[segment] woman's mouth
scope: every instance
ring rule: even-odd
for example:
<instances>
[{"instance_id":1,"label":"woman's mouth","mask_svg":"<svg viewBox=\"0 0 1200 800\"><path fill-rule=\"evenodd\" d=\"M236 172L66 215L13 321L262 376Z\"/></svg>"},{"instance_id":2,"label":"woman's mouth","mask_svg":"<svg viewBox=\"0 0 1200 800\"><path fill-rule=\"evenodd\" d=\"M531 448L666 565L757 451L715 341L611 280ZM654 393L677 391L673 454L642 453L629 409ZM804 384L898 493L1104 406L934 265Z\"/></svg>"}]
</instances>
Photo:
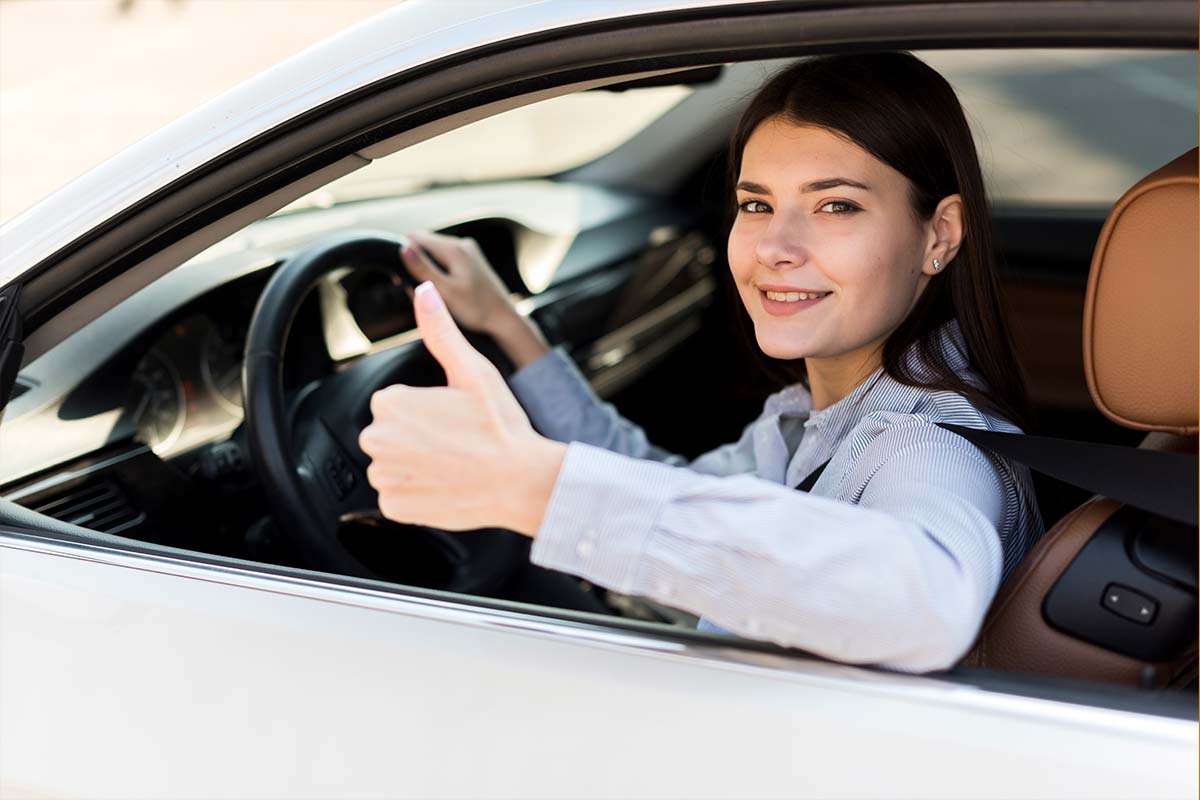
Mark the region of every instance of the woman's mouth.
<instances>
[{"instance_id":1,"label":"woman's mouth","mask_svg":"<svg viewBox=\"0 0 1200 800\"><path fill-rule=\"evenodd\" d=\"M760 298L765 311L774 316L784 316L796 313L815 305L832 292L790 291L760 290Z\"/></svg>"}]
</instances>

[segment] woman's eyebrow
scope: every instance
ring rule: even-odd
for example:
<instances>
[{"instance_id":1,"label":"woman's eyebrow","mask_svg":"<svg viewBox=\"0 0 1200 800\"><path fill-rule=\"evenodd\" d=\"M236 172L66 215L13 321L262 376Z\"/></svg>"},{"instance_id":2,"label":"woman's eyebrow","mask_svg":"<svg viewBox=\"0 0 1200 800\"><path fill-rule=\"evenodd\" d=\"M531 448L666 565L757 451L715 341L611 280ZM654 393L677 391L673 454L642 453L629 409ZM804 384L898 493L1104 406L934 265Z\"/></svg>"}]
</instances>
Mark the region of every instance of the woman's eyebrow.
<instances>
[{"instance_id":1,"label":"woman's eyebrow","mask_svg":"<svg viewBox=\"0 0 1200 800\"><path fill-rule=\"evenodd\" d=\"M838 186L847 186L868 191L872 190L870 186L861 182L852 179L841 177L831 177L810 182L802 185L800 191L804 194L826 190ZM770 194L769 190L763 185L750 181L739 181L736 186L736 190L765 195Z\"/></svg>"},{"instance_id":2,"label":"woman's eyebrow","mask_svg":"<svg viewBox=\"0 0 1200 800\"><path fill-rule=\"evenodd\" d=\"M749 181L741 181L736 184L735 190L740 191L744 191L757 194L769 195L770 191L763 185Z\"/></svg>"},{"instance_id":3,"label":"woman's eyebrow","mask_svg":"<svg viewBox=\"0 0 1200 800\"><path fill-rule=\"evenodd\" d=\"M843 185L868 191L872 190L870 186L860 182L848 178L840 177L833 177L810 182L801 187L802 194L826 190L838 186Z\"/></svg>"}]
</instances>

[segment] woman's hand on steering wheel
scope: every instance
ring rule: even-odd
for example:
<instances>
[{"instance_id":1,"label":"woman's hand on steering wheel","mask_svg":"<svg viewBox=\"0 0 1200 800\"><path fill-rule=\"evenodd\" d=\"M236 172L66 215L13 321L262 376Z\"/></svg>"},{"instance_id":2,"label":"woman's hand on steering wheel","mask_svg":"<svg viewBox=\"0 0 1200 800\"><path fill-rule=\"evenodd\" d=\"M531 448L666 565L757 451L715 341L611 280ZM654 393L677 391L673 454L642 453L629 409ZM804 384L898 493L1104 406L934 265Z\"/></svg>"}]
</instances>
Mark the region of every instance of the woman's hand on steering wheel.
<instances>
[{"instance_id":1,"label":"woman's hand on steering wheel","mask_svg":"<svg viewBox=\"0 0 1200 800\"><path fill-rule=\"evenodd\" d=\"M493 335L511 324L513 318L518 316L507 289L487 260L475 240L420 231L405 234L411 243L401 248L400 254L405 266L417 281L432 283L457 322L471 331ZM429 255L438 262L431 261Z\"/></svg>"},{"instance_id":2,"label":"woman's hand on steering wheel","mask_svg":"<svg viewBox=\"0 0 1200 800\"><path fill-rule=\"evenodd\" d=\"M537 434L495 366L469 344L455 323L433 282L419 285L414 296L417 323L427 348L442 366L448 379L446 387L414 387L396 384L373 393L370 403L372 422L361 432L358 443L371 462L365 475L378 494L380 512L389 519L449 530L467 530L484 527L503 527L532 537L539 527L567 447Z\"/></svg>"}]
</instances>

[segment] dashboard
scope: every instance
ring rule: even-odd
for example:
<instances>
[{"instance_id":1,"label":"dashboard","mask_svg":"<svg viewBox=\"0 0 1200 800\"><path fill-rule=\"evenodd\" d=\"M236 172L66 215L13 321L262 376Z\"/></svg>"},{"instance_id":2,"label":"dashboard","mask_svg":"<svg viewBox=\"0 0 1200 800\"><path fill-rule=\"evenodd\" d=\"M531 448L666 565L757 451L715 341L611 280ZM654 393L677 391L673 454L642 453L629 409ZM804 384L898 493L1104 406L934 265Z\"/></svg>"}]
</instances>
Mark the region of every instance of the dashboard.
<instances>
[{"instance_id":1,"label":"dashboard","mask_svg":"<svg viewBox=\"0 0 1200 800\"><path fill-rule=\"evenodd\" d=\"M45 477L71 473L76 462L93 462L114 449L140 447L166 462L230 438L242 424L241 370L246 333L259 295L274 270L325 234L353 230L398 236L418 228L474 237L506 285L547 328L572 341L597 337L605 316L575 301L586 294L617 298L627 275L611 269L679 235L679 213L651 199L587 186L543 181L436 189L422 194L266 218L233 235L134 294L24 368L0 426L0 496L10 497ZM301 307L289 335L283 374L285 389L296 389L369 352L416 341L411 305L390 264L349 264L326 275Z\"/></svg>"}]
</instances>

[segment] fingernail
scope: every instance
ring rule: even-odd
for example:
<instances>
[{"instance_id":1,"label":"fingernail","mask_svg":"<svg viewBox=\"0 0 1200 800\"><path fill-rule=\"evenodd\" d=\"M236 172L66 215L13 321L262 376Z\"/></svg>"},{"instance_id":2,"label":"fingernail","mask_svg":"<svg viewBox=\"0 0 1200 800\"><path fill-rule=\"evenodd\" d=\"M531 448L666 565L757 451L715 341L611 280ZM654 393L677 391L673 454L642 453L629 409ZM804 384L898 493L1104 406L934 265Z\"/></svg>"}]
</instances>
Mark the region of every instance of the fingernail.
<instances>
[{"instance_id":1,"label":"fingernail","mask_svg":"<svg viewBox=\"0 0 1200 800\"><path fill-rule=\"evenodd\" d=\"M429 281L425 281L418 285L414 292L418 302L422 303L426 310L432 312L438 311L445 307L441 297L433 283Z\"/></svg>"}]
</instances>

